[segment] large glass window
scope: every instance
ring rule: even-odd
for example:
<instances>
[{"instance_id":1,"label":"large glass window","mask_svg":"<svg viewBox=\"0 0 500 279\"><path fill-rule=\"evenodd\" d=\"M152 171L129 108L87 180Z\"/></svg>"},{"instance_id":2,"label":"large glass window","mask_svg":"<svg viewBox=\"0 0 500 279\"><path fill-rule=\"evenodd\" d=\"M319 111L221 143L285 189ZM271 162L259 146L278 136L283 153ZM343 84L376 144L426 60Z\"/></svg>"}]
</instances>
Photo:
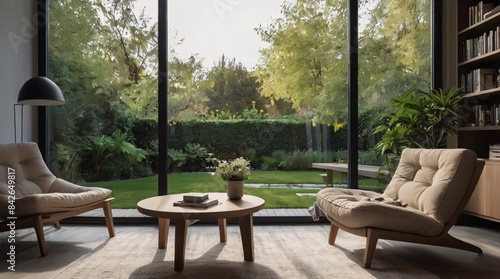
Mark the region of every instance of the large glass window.
<instances>
[{"instance_id":1,"label":"large glass window","mask_svg":"<svg viewBox=\"0 0 500 279\"><path fill-rule=\"evenodd\" d=\"M317 162L347 162L348 29L347 0L244 0L240 1L168 0L168 149L166 170L158 170L158 2L149 0L67 0L61 1L51 0L49 11L49 75L60 87L67 101L66 105L50 108L50 166L57 175L69 180L112 188L115 194L131 197L124 206L118 198L114 207L133 208L139 199L157 194L158 172L169 172L169 193L193 191L225 191L220 178L206 174L214 171L217 161L244 157L251 161L253 175L246 183L283 184L323 184L319 171L311 169L311 164ZM375 128L384 123L380 115L391 111L390 99L412 89L427 89L431 81L431 45L430 0L389 1L377 0L359 2L359 164L380 165L384 163L383 157L377 156L376 146L382 134L374 134ZM286 199L280 189L262 190L251 188L247 193L260 196L269 194L268 207L309 207L315 197L298 198L293 190ZM377 180L361 179L358 187L381 190ZM346 184L345 178L337 177L333 184Z\"/></svg>"},{"instance_id":2,"label":"large glass window","mask_svg":"<svg viewBox=\"0 0 500 279\"><path fill-rule=\"evenodd\" d=\"M74 0L56 1L49 1L49 77L59 85L66 99L66 105L51 108L49 133L51 137L49 160L50 166L57 175L71 181L80 182L108 181L134 179L139 177L154 176L150 182L154 186L154 191L144 191L143 195L154 195L156 191L157 154L157 128L150 125L157 120L158 98L157 5L157 1L141 0L110 1L104 0Z\"/></svg>"}]
</instances>

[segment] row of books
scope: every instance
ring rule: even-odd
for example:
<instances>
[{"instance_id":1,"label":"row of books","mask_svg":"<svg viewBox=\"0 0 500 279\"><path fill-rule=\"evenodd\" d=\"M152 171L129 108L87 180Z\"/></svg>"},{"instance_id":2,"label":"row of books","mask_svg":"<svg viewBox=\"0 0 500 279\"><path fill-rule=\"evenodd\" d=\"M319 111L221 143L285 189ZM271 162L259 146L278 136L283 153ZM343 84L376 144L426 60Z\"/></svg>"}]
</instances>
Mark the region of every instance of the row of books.
<instances>
[{"instance_id":1,"label":"row of books","mask_svg":"<svg viewBox=\"0 0 500 279\"><path fill-rule=\"evenodd\" d=\"M492 14L492 12L495 8L494 4L492 3L485 3L484 1L480 1L477 5L469 7L469 26L473 25L483 20Z\"/></svg>"},{"instance_id":2,"label":"row of books","mask_svg":"<svg viewBox=\"0 0 500 279\"><path fill-rule=\"evenodd\" d=\"M461 61L465 61L500 49L500 26L498 26L492 30L488 32L484 32L481 36L463 41L461 44L461 54L460 52Z\"/></svg>"},{"instance_id":3,"label":"row of books","mask_svg":"<svg viewBox=\"0 0 500 279\"><path fill-rule=\"evenodd\" d=\"M174 206L183 206L190 207L203 208L207 208L218 204L218 199L209 198L209 195L205 193L188 193L184 195L183 196L183 200L174 202Z\"/></svg>"},{"instance_id":4,"label":"row of books","mask_svg":"<svg viewBox=\"0 0 500 279\"><path fill-rule=\"evenodd\" d=\"M469 93L491 89L498 87L497 79L498 75L498 70L494 68L479 68L481 69L476 69L468 73L460 74L460 85L463 89L465 93Z\"/></svg>"},{"instance_id":5,"label":"row of books","mask_svg":"<svg viewBox=\"0 0 500 279\"><path fill-rule=\"evenodd\" d=\"M473 115L469 118L468 125L473 126L484 126L493 125L500 126L500 104L496 104L491 106L483 105L477 105L473 106Z\"/></svg>"}]
</instances>

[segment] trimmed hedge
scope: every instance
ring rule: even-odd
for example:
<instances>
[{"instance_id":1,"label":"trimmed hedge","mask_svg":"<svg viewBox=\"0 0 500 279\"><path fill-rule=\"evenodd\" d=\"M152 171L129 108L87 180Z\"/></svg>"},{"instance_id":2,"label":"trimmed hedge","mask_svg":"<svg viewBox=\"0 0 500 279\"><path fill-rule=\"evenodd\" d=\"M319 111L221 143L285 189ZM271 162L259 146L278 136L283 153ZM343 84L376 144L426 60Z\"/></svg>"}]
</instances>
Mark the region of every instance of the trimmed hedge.
<instances>
[{"instance_id":1,"label":"trimmed hedge","mask_svg":"<svg viewBox=\"0 0 500 279\"><path fill-rule=\"evenodd\" d=\"M222 121L202 121L180 122L175 123L169 126L168 137L168 142L169 148L181 149L188 143L198 143L205 147L219 159L230 159L242 156L251 160L259 158L264 155L269 155L276 150L283 150L289 152L296 150L303 150L307 149L307 142L305 130L305 124L295 121L286 120L282 121L270 120L232 120Z\"/></svg>"},{"instance_id":2,"label":"trimmed hedge","mask_svg":"<svg viewBox=\"0 0 500 279\"><path fill-rule=\"evenodd\" d=\"M308 150L305 123L292 120L228 120L206 121L197 120L193 121L170 123L168 133L168 148L183 149L187 143L198 143L207 149L217 157L221 159L229 159L241 156L251 159L269 156L276 150L282 150L286 152L292 152L298 150ZM136 121L132 130L134 137L134 144L140 148L147 149L150 143L158 139L158 122L153 119L142 119ZM330 150L342 150L347 148L347 128L345 127L336 132L332 132L330 140Z\"/></svg>"}]
</instances>

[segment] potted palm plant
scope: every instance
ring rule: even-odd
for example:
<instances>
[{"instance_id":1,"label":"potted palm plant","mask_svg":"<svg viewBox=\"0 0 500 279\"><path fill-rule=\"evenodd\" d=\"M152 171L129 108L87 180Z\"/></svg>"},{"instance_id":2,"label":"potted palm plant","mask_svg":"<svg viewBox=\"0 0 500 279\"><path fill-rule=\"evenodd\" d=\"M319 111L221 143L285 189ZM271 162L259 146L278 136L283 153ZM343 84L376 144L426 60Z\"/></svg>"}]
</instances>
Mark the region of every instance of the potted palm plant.
<instances>
[{"instance_id":1,"label":"potted palm plant","mask_svg":"<svg viewBox=\"0 0 500 279\"><path fill-rule=\"evenodd\" d=\"M379 153L384 159L384 163L383 168L393 174L399 160L402 150L407 147L422 148L442 148L446 147L447 141L447 137L456 135L456 130L462 118L458 112L461 108L462 92L461 88L439 89L432 89L425 91L419 90L415 93L413 88L408 91L392 99L391 104L394 110L382 116L386 123L377 127L374 133L382 133L381 140L376 147Z\"/></svg>"},{"instance_id":2,"label":"potted palm plant","mask_svg":"<svg viewBox=\"0 0 500 279\"><path fill-rule=\"evenodd\" d=\"M248 179L250 172L250 165L248 161L242 157L240 157L233 160L228 161L224 160L219 163L216 170L216 174L220 176L226 182L227 186L227 194L230 199L241 199L243 195L244 180Z\"/></svg>"}]
</instances>

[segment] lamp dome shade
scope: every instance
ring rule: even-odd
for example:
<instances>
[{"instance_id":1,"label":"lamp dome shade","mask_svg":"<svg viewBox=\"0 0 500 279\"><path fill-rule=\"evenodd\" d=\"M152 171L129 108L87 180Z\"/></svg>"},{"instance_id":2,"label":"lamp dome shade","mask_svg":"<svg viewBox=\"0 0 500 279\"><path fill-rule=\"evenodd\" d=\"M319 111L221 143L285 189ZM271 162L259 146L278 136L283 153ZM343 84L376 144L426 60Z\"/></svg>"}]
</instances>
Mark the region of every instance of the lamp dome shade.
<instances>
[{"instance_id":1,"label":"lamp dome shade","mask_svg":"<svg viewBox=\"0 0 500 279\"><path fill-rule=\"evenodd\" d=\"M60 89L53 81L46 77L42 76L38 76L32 78L25 82L20 91L18 97L18 104L27 105L45 106L60 105L65 104L65 100L63 95Z\"/></svg>"}]
</instances>

